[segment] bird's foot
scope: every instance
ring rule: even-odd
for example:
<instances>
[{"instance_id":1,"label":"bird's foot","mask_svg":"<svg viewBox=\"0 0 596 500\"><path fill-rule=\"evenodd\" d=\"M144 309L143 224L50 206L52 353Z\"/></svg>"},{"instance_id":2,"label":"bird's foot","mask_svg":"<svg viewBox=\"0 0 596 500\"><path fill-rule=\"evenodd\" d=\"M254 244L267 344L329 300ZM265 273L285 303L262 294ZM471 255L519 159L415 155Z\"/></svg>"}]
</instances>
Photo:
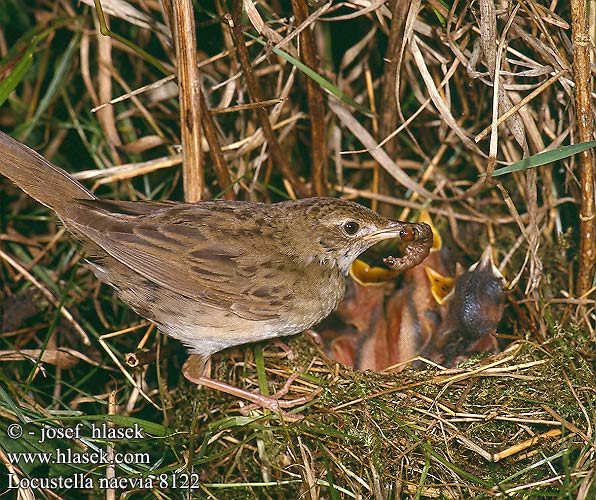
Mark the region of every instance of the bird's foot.
<instances>
[{"instance_id":1,"label":"bird's foot","mask_svg":"<svg viewBox=\"0 0 596 500\"><path fill-rule=\"evenodd\" d=\"M250 401L251 403L241 409L241 413L247 414L257 408L266 408L274 412L282 415L284 419L291 420L299 420L304 417L299 414L290 413L284 410L309 402L313 399L320 393L322 389L318 388L307 395L290 400L286 400L280 399L288 393L291 386L298 377L299 373L293 373L288 379L281 389L271 396L267 396L251 392L215 379L203 375L203 370L204 364L198 369L196 369L194 356L190 356L183 368L183 373L186 379L193 383L200 385Z\"/></svg>"},{"instance_id":2,"label":"bird's foot","mask_svg":"<svg viewBox=\"0 0 596 500\"><path fill-rule=\"evenodd\" d=\"M299 405L305 404L313 400L323 389L317 388L309 394L290 400L286 400L280 399L287 394L293 382L298 378L299 374L294 372L287 380L283 387L272 396L266 396L250 393L259 398L258 401L253 399L253 403L244 407L240 410L242 414L246 414L260 407L267 408L275 412L282 412L285 416L287 415L294 419L300 419L304 416L295 414L289 414L281 409L284 408L292 408Z\"/></svg>"}]
</instances>

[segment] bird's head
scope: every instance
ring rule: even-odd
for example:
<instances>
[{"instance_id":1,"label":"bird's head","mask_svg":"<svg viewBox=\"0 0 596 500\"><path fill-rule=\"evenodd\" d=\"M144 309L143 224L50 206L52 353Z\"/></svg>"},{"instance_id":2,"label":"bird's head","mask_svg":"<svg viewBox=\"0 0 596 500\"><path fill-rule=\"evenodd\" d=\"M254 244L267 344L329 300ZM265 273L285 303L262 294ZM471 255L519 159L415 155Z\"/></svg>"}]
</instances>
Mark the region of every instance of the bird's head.
<instances>
[{"instance_id":1,"label":"bird's head","mask_svg":"<svg viewBox=\"0 0 596 500\"><path fill-rule=\"evenodd\" d=\"M317 261L324 265L336 266L343 274L347 274L353 261L366 250L382 240L400 238L405 244L416 244L424 240L425 245L429 236L432 244L432 234L429 226L423 223L414 224L390 220L363 206L347 200L332 198L313 198L293 202L294 208L290 211L293 220L287 221L293 225L303 225L302 229L296 233L302 241L310 241L312 245L300 245L299 241L293 242L292 252L306 252L301 257L308 261ZM412 261L412 266L418 263Z\"/></svg>"}]
</instances>

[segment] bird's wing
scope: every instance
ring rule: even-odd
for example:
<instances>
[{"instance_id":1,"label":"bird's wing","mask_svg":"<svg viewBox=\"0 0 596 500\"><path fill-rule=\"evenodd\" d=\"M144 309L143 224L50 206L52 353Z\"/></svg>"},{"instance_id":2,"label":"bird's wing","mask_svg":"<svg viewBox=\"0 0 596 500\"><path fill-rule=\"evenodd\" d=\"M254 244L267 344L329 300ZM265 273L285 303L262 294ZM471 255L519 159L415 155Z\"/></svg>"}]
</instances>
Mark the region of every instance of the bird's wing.
<instances>
[{"instance_id":1,"label":"bird's wing","mask_svg":"<svg viewBox=\"0 0 596 500\"><path fill-rule=\"evenodd\" d=\"M79 207L83 207L107 214L110 213L116 213L126 215L153 215L157 213L162 209L169 208L182 205L180 203L165 200L161 201L150 200L136 201L126 201L103 199L97 199L93 200L78 200Z\"/></svg>"},{"instance_id":2,"label":"bird's wing","mask_svg":"<svg viewBox=\"0 0 596 500\"><path fill-rule=\"evenodd\" d=\"M225 226L202 221L212 216L208 209L193 209L193 223L180 217L172 223L172 217L156 216L126 216L110 214L107 210L92 210L93 203L84 203L90 207L87 217L78 217L69 224L89 238L111 256L150 281L206 305L227 310L245 319L264 320L279 317L280 309L293 300L294 283L287 279L293 275L298 280L299 274L282 272L285 259L271 251L271 258L261 259L251 237L251 227L244 231L226 232Z\"/></svg>"}]
</instances>

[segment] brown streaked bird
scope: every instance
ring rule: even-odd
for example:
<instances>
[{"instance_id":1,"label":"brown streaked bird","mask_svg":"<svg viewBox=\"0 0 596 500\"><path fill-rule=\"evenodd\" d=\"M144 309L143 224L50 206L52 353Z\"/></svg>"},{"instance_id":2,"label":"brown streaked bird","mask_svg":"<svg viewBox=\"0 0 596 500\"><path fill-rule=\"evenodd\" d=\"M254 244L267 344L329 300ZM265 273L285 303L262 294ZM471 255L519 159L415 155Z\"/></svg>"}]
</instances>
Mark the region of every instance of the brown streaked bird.
<instances>
[{"instance_id":1,"label":"brown streaked bird","mask_svg":"<svg viewBox=\"0 0 596 500\"><path fill-rule=\"evenodd\" d=\"M224 201L206 201L195 203L140 201L131 202L100 200L67 173L21 143L0 132L0 172L41 203L54 210L68 229L83 242L92 270L100 280L114 287L119 298L139 314L151 321L163 332L183 342L192 353L205 360L212 354L228 347L301 332L316 324L334 310L344 295L346 274L357 256L379 241L398 237L408 244L403 258L391 258L391 267L406 269L420 263L428 254L433 240L429 225L391 221L354 202L332 198L315 198L271 204ZM276 401L265 402L263 396L246 394L238 389L234 394L251 399L266 407L278 409ZM200 376L196 382L223 390L222 383Z\"/></svg>"}]
</instances>

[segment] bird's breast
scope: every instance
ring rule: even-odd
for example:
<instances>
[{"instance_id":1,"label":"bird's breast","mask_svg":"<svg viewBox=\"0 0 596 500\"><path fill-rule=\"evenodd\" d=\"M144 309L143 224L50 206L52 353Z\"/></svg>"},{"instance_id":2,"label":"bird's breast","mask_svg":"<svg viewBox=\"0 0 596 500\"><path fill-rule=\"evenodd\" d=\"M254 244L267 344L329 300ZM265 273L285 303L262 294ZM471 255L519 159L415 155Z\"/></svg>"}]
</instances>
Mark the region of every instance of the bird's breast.
<instances>
[{"instance_id":1,"label":"bird's breast","mask_svg":"<svg viewBox=\"0 0 596 500\"><path fill-rule=\"evenodd\" d=\"M315 325L324 319L335 310L343 298L345 291L345 277L337 267L331 267L323 266L317 263L313 263L305 268L300 280L295 283L291 302L285 307L281 318L287 325L289 330L294 330L290 333L297 333L305 330Z\"/></svg>"}]
</instances>

